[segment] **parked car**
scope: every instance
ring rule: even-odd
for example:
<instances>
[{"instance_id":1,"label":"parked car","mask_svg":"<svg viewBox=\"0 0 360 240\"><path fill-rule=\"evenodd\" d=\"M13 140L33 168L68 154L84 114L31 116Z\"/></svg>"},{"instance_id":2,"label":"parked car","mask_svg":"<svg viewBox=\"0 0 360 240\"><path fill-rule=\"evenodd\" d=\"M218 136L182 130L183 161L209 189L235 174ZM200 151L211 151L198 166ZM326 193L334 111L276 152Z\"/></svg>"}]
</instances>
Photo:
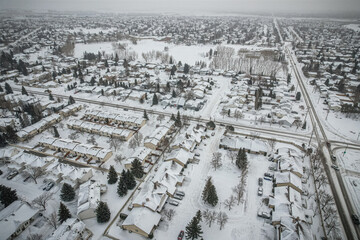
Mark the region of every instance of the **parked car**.
<instances>
[{"instance_id":1,"label":"parked car","mask_svg":"<svg viewBox=\"0 0 360 240\"><path fill-rule=\"evenodd\" d=\"M176 189L175 194L183 197L185 196L185 192L177 190Z\"/></svg>"},{"instance_id":2,"label":"parked car","mask_svg":"<svg viewBox=\"0 0 360 240\"><path fill-rule=\"evenodd\" d=\"M4 174L3 173L2 169L1 171L0 169L0 175Z\"/></svg>"},{"instance_id":3,"label":"parked car","mask_svg":"<svg viewBox=\"0 0 360 240\"><path fill-rule=\"evenodd\" d=\"M339 170L338 166L337 166L333 164L332 166L331 164L331 166L334 170L339 171Z\"/></svg>"},{"instance_id":4,"label":"parked car","mask_svg":"<svg viewBox=\"0 0 360 240\"><path fill-rule=\"evenodd\" d=\"M263 194L263 189L264 188L260 187L258 189L258 196L262 196Z\"/></svg>"},{"instance_id":5,"label":"parked car","mask_svg":"<svg viewBox=\"0 0 360 240\"><path fill-rule=\"evenodd\" d=\"M215 132L213 132L212 131L211 136L214 136L215 134Z\"/></svg>"},{"instance_id":6,"label":"parked car","mask_svg":"<svg viewBox=\"0 0 360 240\"><path fill-rule=\"evenodd\" d=\"M357 184L355 180L352 181L352 182L355 187L357 186Z\"/></svg>"},{"instance_id":7,"label":"parked car","mask_svg":"<svg viewBox=\"0 0 360 240\"><path fill-rule=\"evenodd\" d=\"M29 179L30 179L30 176L28 176L22 181L25 182Z\"/></svg>"},{"instance_id":8,"label":"parked car","mask_svg":"<svg viewBox=\"0 0 360 240\"><path fill-rule=\"evenodd\" d=\"M263 174L265 175L263 176L271 178L274 176L270 173L267 172Z\"/></svg>"},{"instance_id":9,"label":"parked car","mask_svg":"<svg viewBox=\"0 0 360 240\"><path fill-rule=\"evenodd\" d=\"M195 153L196 158L197 157L200 157L200 154L199 153Z\"/></svg>"},{"instance_id":10,"label":"parked car","mask_svg":"<svg viewBox=\"0 0 360 240\"><path fill-rule=\"evenodd\" d=\"M336 156L332 155L331 158L333 161L336 161Z\"/></svg>"},{"instance_id":11,"label":"parked car","mask_svg":"<svg viewBox=\"0 0 360 240\"><path fill-rule=\"evenodd\" d=\"M355 214L352 214L351 217L354 224L359 225L360 223L359 217Z\"/></svg>"},{"instance_id":12,"label":"parked car","mask_svg":"<svg viewBox=\"0 0 360 240\"><path fill-rule=\"evenodd\" d=\"M185 231L181 230L178 236L178 240L182 240L184 236L184 232Z\"/></svg>"},{"instance_id":13,"label":"parked car","mask_svg":"<svg viewBox=\"0 0 360 240\"><path fill-rule=\"evenodd\" d=\"M270 213L265 212L261 211L257 213L258 216L266 219L270 219L271 217Z\"/></svg>"},{"instance_id":14,"label":"parked car","mask_svg":"<svg viewBox=\"0 0 360 240\"><path fill-rule=\"evenodd\" d=\"M7 180L10 180L14 178L19 172L16 170L14 170L11 172L10 173L7 177Z\"/></svg>"},{"instance_id":15,"label":"parked car","mask_svg":"<svg viewBox=\"0 0 360 240\"><path fill-rule=\"evenodd\" d=\"M48 191L56 184L53 182L49 182L43 189L43 190Z\"/></svg>"},{"instance_id":16,"label":"parked car","mask_svg":"<svg viewBox=\"0 0 360 240\"><path fill-rule=\"evenodd\" d=\"M183 196L178 195L174 194L173 198L178 200L182 200L183 198Z\"/></svg>"},{"instance_id":17,"label":"parked car","mask_svg":"<svg viewBox=\"0 0 360 240\"><path fill-rule=\"evenodd\" d=\"M177 206L179 205L179 202L175 200L169 199L168 202L170 205Z\"/></svg>"},{"instance_id":18,"label":"parked car","mask_svg":"<svg viewBox=\"0 0 360 240\"><path fill-rule=\"evenodd\" d=\"M258 185L261 186L263 185L263 180L264 179L260 178L258 180Z\"/></svg>"}]
</instances>

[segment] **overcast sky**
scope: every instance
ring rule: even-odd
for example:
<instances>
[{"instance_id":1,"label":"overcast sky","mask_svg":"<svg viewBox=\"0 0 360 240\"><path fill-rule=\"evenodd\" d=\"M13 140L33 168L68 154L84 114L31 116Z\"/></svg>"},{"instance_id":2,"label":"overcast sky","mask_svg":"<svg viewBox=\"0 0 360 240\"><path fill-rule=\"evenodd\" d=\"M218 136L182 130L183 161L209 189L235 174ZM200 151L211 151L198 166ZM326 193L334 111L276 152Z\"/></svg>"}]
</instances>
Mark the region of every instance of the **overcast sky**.
<instances>
[{"instance_id":1,"label":"overcast sky","mask_svg":"<svg viewBox=\"0 0 360 240\"><path fill-rule=\"evenodd\" d=\"M194 13L204 13L239 12L254 12L258 11L271 13L272 12L289 12L310 13L321 12L319 13L360 12L360 0L0 0L0 9L6 9L10 8L32 10L40 10L79 11L123 12L159 12Z\"/></svg>"}]
</instances>

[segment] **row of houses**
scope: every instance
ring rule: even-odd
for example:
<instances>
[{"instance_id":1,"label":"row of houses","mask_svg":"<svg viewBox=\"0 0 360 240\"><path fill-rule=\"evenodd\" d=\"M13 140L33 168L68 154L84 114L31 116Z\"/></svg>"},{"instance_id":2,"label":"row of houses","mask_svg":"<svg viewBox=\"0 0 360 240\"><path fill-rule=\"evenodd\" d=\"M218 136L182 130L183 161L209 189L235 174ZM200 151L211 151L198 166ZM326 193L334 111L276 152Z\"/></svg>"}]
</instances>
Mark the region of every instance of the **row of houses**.
<instances>
[{"instance_id":1,"label":"row of houses","mask_svg":"<svg viewBox=\"0 0 360 240\"><path fill-rule=\"evenodd\" d=\"M103 124L90 122L76 119L72 119L67 122L67 124L68 128L85 132L96 134L113 138L118 138L123 141L127 141L128 140L132 137L135 132L131 130L118 128L116 127Z\"/></svg>"},{"instance_id":2,"label":"row of houses","mask_svg":"<svg viewBox=\"0 0 360 240\"><path fill-rule=\"evenodd\" d=\"M66 157L69 154L80 157L84 157L89 159L88 161L94 160L98 162L104 162L108 160L113 154L111 150L96 146L85 144L75 141L68 139L62 139L50 137L42 137L39 142L39 146L47 147L55 151L59 151L64 152Z\"/></svg>"},{"instance_id":3,"label":"row of houses","mask_svg":"<svg viewBox=\"0 0 360 240\"><path fill-rule=\"evenodd\" d=\"M224 135L220 140L219 148L222 148L228 150L235 151L239 151L239 149L245 149L247 153L266 155L268 151L268 150L266 146L262 141L255 139L246 138L229 135Z\"/></svg>"},{"instance_id":4,"label":"row of houses","mask_svg":"<svg viewBox=\"0 0 360 240\"><path fill-rule=\"evenodd\" d=\"M99 111L95 110L89 110L85 112L84 117L85 118L92 121L102 121L107 122L111 124L112 123L125 126L124 127L124 128L128 127L129 128L133 127L134 128L140 128L146 123L146 119L145 119L141 116L136 115L132 114L131 115L127 112L123 111L119 111L119 113L117 114L106 112Z\"/></svg>"},{"instance_id":5,"label":"row of houses","mask_svg":"<svg viewBox=\"0 0 360 240\"><path fill-rule=\"evenodd\" d=\"M82 107L82 105L78 104L72 104L74 105L70 105L59 111L59 113L53 114L49 116L42 119L34 124L31 125L22 129L16 133L20 141L24 141L42 132L53 125L59 122L64 118L72 114L77 111L79 111Z\"/></svg>"}]
</instances>

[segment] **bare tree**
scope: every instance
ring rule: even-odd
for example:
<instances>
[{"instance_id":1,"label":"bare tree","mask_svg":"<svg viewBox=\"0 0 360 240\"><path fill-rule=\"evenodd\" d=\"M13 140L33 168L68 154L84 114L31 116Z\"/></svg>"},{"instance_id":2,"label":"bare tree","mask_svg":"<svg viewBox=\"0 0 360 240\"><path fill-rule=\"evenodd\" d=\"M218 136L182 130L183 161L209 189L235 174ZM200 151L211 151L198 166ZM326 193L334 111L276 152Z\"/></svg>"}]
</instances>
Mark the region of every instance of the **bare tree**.
<instances>
[{"instance_id":1,"label":"bare tree","mask_svg":"<svg viewBox=\"0 0 360 240\"><path fill-rule=\"evenodd\" d=\"M28 177L29 177L34 180L35 184L37 184L37 178L38 178L43 175L45 174L45 172L42 168L38 167L34 167L28 166L26 169L25 175Z\"/></svg>"},{"instance_id":2,"label":"bare tree","mask_svg":"<svg viewBox=\"0 0 360 240\"><path fill-rule=\"evenodd\" d=\"M220 228L221 231L227 222L228 220L228 217L226 213L224 212L219 212L217 216L217 223L219 224Z\"/></svg>"},{"instance_id":3,"label":"bare tree","mask_svg":"<svg viewBox=\"0 0 360 240\"><path fill-rule=\"evenodd\" d=\"M233 189L234 194L235 192L235 197L238 202L238 206L242 200L242 199L244 195L246 184L247 175L247 171L244 171L242 174L239 184L237 184Z\"/></svg>"},{"instance_id":4,"label":"bare tree","mask_svg":"<svg viewBox=\"0 0 360 240\"><path fill-rule=\"evenodd\" d=\"M116 138L110 138L109 140L110 148L114 148L115 151L117 151L117 149L121 146L122 142L120 139Z\"/></svg>"},{"instance_id":5,"label":"bare tree","mask_svg":"<svg viewBox=\"0 0 360 240\"><path fill-rule=\"evenodd\" d=\"M118 154L117 156L116 154L114 161L115 159L115 162L119 164L124 160L125 160L125 157L120 154Z\"/></svg>"},{"instance_id":6,"label":"bare tree","mask_svg":"<svg viewBox=\"0 0 360 240\"><path fill-rule=\"evenodd\" d=\"M170 222L175 214L175 211L172 209L166 210L168 209L164 209L164 214L168 219Z\"/></svg>"},{"instance_id":7,"label":"bare tree","mask_svg":"<svg viewBox=\"0 0 360 240\"><path fill-rule=\"evenodd\" d=\"M70 134L69 134L68 138L72 140L74 140L78 138L79 137L79 133L76 131L74 132L73 132Z\"/></svg>"},{"instance_id":8,"label":"bare tree","mask_svg":"<svg viewBox=\"0 0 360 240\"><path fill-rule=\"evenodd\" d=\"M205 221L209 226L210 228L211 226L211 225L217 218L217 213L215 211L211 211L207 209L207 210L203 212L203 217L205 220Z\"/></svg>"},{"instance_id":9,"label":"bare tree","mask_svg":"<svg viewBox=\"0 0 360 240\"><path fill-rule=\"evenodd\" d=\"M232 151L230 150L226 152L228 153L227 154L230 159L231 159L231 163L233 163L237 156L237 155L236 151Z\"/></svg>"},{"instance_id":10,"label":"bare tree","mask_svg":"<svg viewBox=\"0 0 360 240\"><path fill-rule=\"evenodd\" d=\"M97 146L98 144L97 143L94 135L92 135L87 139L87 143L90 144Z\"/></svg>"},{"instance_id":11,"label":"bare tree","mask_svg":"<svg viewBox=\"0 0 360 240\"><path fill-rule=\"evenodd\" d=\"M51 196L52 195L48 192L46 192L44 193L33 200L32 203L35 205L37 205L43 208L43 210L46 210L46 203L50 200Z\"/></svg>"},{"instance_id":12,"label":"bare tree","mask_svg":"<svg viewBox=\"0 0 360 240\"><path fill-rule=\"evenodd\" d=\"M212 156L211 164L215 171L222 166L222 159L221 161L222 154L218 152L214 153L213 154L213 158Z\"/></svg>"},{"instance_id":13,"label":"bare tree","mask_svg":"<svg viewBox=\"0 0 360 240\"><path fill-rule=\"evenodd\" d=\"M269 138L268 143L271 149L271 151L273 151L276 143L276 141L273 137L272 139L270 139Z\"/></svg>"},{"instance_id":14,"label":"bare tree","mask_svg":"<svg viewBox=\"0 0 360 240\"><path fill-rule=\"evenodd\" d=\"M129 143L129 147L133 149L136 149L137 145L137 143L135 139L133 138L132 138Z\"/></svg>"},{"instance_id":15,"label":"bare tree","mask_svg":"<svg viewBox=\"0 0 360 240\"><path fill-rule=\"evenodd\" d=\"M228 114L228 110L227 110L224 108L223 107L220 113L223 117L223 118Z\"/></svg>"},{"instance_id":16,"label":"bare tree","mask_svg":"<svg viewBox=\"0 0 360 240\"><path fill-rule=\"evenodd\" d=\"M334 199L332 195L322 190L319 190L320 204L322 210L324 211L327 206L333 205L335 204Z\"/></svg>"},{"instance_id":17,"label":"bare tree","mask_svg":"<svg viewBox=\"0 0 360 240\"><path fill-rule=\"evenodd\" d=\"M235 120L242 119L244 117L243 113L241 111L235 110L234 115L234 117L237 119Z\"/></svg>"},{"instance_id":18,"label":"bare tree","mask_svg":"<svg viewBox=\"0 0 360 240\"><path fill-rule=\"evenodd\" d=\"M164 120L165 116L162 114L160 114L157 118L158 122L159 120L161 124L162 120Z\"/></svg>"},{"instance_id":19,"label":"bare tree","mask_svg":"<svg viewBox=\"0 0 360 240\"><path fill-rule=\"evenodd\" d=\"M57 229L58 221L57 212L55 211L52 213L51 213L47 219L48 223L55 229Z\"/></svg>"},{"instance_id":20,"label":"bare tree","mask_svg":"<svg viewBox=\"0 0 360 240\"><path fill-rule=\"evenodd\" d=\"M43 239L41 234L33 233L34 234L29 234L26 238L26 240L42 240Z\"/></svg>"},{"instance_id":21,"label":"bare tree","mask_svg":"<svg viewBox=\"0 0 360 240\"><path fill-rule=\"evenodd\" d=\"M137 132L136 132L133 137L132 140L133 138L136 144L136 146L140 146L141 142L143 138L143 135L141 133Z\"/></svg>"},{"instance_id":22,"label":"bare tree","mask_svg":"<svg viewBox=\"0 0 360 240\"><path fill-rule=\"evenodd\" d=\"M236 200L236 199L232 194L229 199L225 200L224 205L229 208L229 212L234 205Z\"/></svg>"},{"instance_id":23,"label":"bare tree","mask_svg":"<svg viewBox=\"0 0 360 240\"><path fill-rule=\"evenodd\" d=\"M188 125L190 120L190 117L186 115L182 115L183 124L186 125Z\"/></svg>"}]
</instances>

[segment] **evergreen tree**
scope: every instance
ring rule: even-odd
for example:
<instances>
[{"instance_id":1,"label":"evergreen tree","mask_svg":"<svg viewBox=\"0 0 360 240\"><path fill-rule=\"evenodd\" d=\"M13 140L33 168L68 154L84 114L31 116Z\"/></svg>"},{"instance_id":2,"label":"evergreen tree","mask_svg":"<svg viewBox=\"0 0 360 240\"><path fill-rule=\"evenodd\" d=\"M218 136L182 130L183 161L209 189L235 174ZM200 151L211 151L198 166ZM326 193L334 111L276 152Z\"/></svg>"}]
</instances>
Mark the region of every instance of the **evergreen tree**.
<instances>
[{"instance_id":1,"label":"evergreen tree","mask_svg":"<svg viewBox=\"0 0 360 240\"><path fill-rule=\"evenodd\" d=\"M54 131L54 137L58 137L56 138L60 137L58 131L56 127L55 126L53 127Z\"/></svg>"},{"instance_id":2,"label":"evergreen tree","mask_svg":"<svg viewBox=\"0 0 360 240\"><path fill-rule=\"evenodd\" d=\"M157 105L158 103L158 99L156 94L154 92L152 103L153 105Z\"/></svg>"},{"instance_id":3,"label":"evergreen tree","mask_svg":"<svg viewBox=\"0 0 360 240\"><path fill-rule=\"evenodd\" d=\"M13 91L10 85L6 82L5 85L5 90L6 94L12 94L13 92Z\"/></svg>"},{"instance_id":4,"label":"evergreen tree","mask_svg":"<svg viewBox=\"0 0 360 240\"><path fill-rule=\"evenodd\" d=\"M209 190L212 185L211 177L208 178L202 193L202 197L203 201L206 201L208 197L209 191Z\"/></svg>"},{"instance_id":5,"label":"evergreen tree","mask_svg":"<svg viewBox=\"0 0 360 240\"><path fill-rule=\"evenodd\" d=\"M60 223L66 222L65 221L69 218L71 218L71 215L69 210L61 201L58 213L59 219L58 219Z\"/></svg>"},{"instance_id":6,"label":"evergreen tree","mask_svg":"<svg viewBox=\"0 0 360 240\"><path fill-rule=\"evenodd\" d=\"M189 73L190 67L189 65L185 63L184 68L184 73L187 74Z\"/></svg>"},{"instance_id":7,"label":"evergreen tree","mask_svg":"<svg viewBox=\"0 0 360 240\"><path fill-rule=\"evenodd\" d=\"M0 92L4 92L4 90L1 86L0 84Z\"/></svg>"},{"instance_id":8,"label":"evergreen tree","mask_svg":"<svg viewBox=\"0 0 360 240\"><path fill-rule=\"evenodd\" d=\"M5 147L7 144L7 142L3 134L0 133L0 147Z\"/></svg>"},{"instance_id":9,"label":"evergreen tree","mask_svg":"<svg viewBox=\"0 0 360 240\"><path fill-rule=\"evenodd\" d=\"M304 121L302 128L302 129L306 129L306 121Z\"/></svg>"},{"instance_id":10,"label":"evergreen tree","mask_svg":"<svg viewBox=\"0 0 360 240\"><path fill-rule=\"evenodd\" d=\"M117 190L118 195L121 197L125 196L127 193L128 189L124 178L121 177L118 183Z\"/></svg>"},{"instance_id":11,"label":"evergreen tree","mask_svg":"<svg viewBox=\"0 0 360 240\"><path fill-rule=\"evenodd\" d=\"M171 116L171 120L174 121L177 119L175 117L173 113Z\"/></svg>"},{"instance_id":12,"label":"evergreen tree","mask_svg":"<svg viewBox=\"0 0 360 240\"><path fill-rule=\"evenodd\" d=\"M60 196L62 201L68 202L74 200L75 196L75 193L74 188L70 185L66 183L64 183L62 187Z\"/></svg>"},{"instance_id":13,"label":"evergreen tree","mask_svg":"<svg viewBox=\"0 0 360 240\"><path fill-rule=\"evenodd\" d=\"M96 209L97 222L100 223L104 223L108 221L109 221L111 214L109 209L107 203L100 201L98 207Z\"/></svg>"},{"instance_id":14,"label":"evergreen tree","mask_svg":"<svg viewBox=\"0 0 360 240\"><path fill-rule=\"evenodd\" d=\"M173 89L172 93L172 97L175 98L176 97L176 93L174 89Z\"/></svg>"},{"instance_id":15,"label":"evergreen tree","mask_svg":"<svg viewBox=\"0 0 360 240\"><path fill-rule=\"evenodd\" d=\"M134 177L139 178L139 179L143 177L144 173L143 167L140 161L136 158L136 159L132 161L131 166L132 164L131 171L134 176Z\"/></svg>"},{"instance_id":16,"label":"evergreen tree","mask_svg":"<svg viewBox=\"0 0 360 240\"><path fill-rule=\"evenodd\" d=\"M113 166L111 165L109 170L107 178L108 180L108 184L113 184L117 182L118 178L118 176Z\"/></svg>"},{"instance_id":17,"label":"evergreen tree","mask_svg":"<svg viewBox=\"0 0 360 240\"><path fill-rule=\"evenodd\" d=\"M202 232L203 234L202 229L200 224L196 217L196 215L187 226L185 230L186 234L186 239L196 239L201 238Z\"/></svg>"},{"instance_id":18,"label":"evergreen tree","mask_svg":"<svg viewBox=\"0 0 360 240\"><path fill-rule=\"evenodd\" d=\"M8 142L15 143L18 141L18 137L14 129L9 124L7 127L6 125L5 131L6 129L6 133L5 136Z\"/></svg>"},{"instance_id":19,"label":"evergreen tree","mask_svg":"<svg viewBox=\"0 0 360 240\"><path fill-rule=\"evenodd\" d=\"M16 190L12 190L12 189L3 185L0 185L0 202L6 207L8 206L15 201L19 199L18 198L17 195Z\"/></svg>"},{"instance_id":20,"label":"evergreen tree","mask_svg":"<svg viewBox=\"0 0 360 240\"><path fill-rule=\"evenodd\" d=\"M202 214L200 210L198 210L195 217L196 217L197 221L200 222L202 221Z\"/></svg>"},{"instance_id":21,"label":"evergreen tree","mask_svg":"<svg viewBox=\"0 0 360 240\"><path fill-rule=\"evenodd\" d=\"M76 103L75 102L74 98L71 96L69 98L68 104L69 102L69 105Z\"/></svg>"},{"instance_id":22,"label":"evergreen tree","mask_svg":"<svg viewBox=\"0 0 360 240\"><path fill-rule=\"evenodd\" d=\"M301 96L301 93L299 92L297 92L296 96L296 100L300 100Z\"/></svg>"},{"instance_id":23,"label":"evergreen tree","mask_svg":"<svg viewBox=\"0 0 360 240\"><path fill-rule=\"evenodd\" d=\"M175 65L173 65L171 69L171 74L169 75L174 76L177 69Z\"/></svg>"},{"instance_id":24,"label":"evergreen tree","mask_svg":"<svg viewBox=\"0 0 360 240\"><path fill-rule=\"evenodd\" d=\"M215 187L214 185L211 185L209 189L208 196L206 202L213 206L216 206L218 202L218 198Z\"/></svg>"},{"instance_id":25,"label":"evergreen tree","mask_svg":"<svg viewBox=\"0 0 360 240\"><path fill-rule=\"evenodd\" d=\"M178 110L177 116L175 122L175 126L180 127L181 127L182 123L181 124L181 119L179 111Z\"/></svg>"},{"instance_id":26,"label":"evergreen tree","mask_svg":"<svg viewBox=\"0 0 360 240\"><path fill-rule=\"evenodd\" d=\"M239 149L238 156L237 154L236 160L236 164L242 171L246 170L246 169L248 165L247 156L245 151L245 147L244 149Z\"/></svg>"},{"instance_id":27,"label":"evergreen tree","mask_svg":"<svg viewBox=\"0 0 360 240\"><path fill-rule=\"evenodd\" d=\"M22 95L27 95L28 97L28 92L26 90L24 86L22 86Z\"/></svg>"},{"instance_id":28,"label":"evergreen tree","mask_svg":"<svg viewBox=\"0 0 360 240\"><path fill-rule=\"evenodd\" d=\"M144 119L149 120L146 110L144 110L144 113L143 118L146 118Z\"/></svg>"},{"instance_id":29,"label":"evergreen tree","mask_svg":"<svg viewBox=\"0 0 360 240\"><path fill-rule=\"evenodd\" d=\"M125 174L125 184L126 182L127 189L131 190L135 188L136 186L136 181L134 176L128 169Z\"/></svg>"},{"instance_id":30,"label":"evergreen tree","mask_svg":"<svg viewBox=\"0 0 360 240\"><path fill-rule=\"evenodd\" d=\"M49 100L53 101L54 99L52 94L50 92L49 94Z\"/></svg>"}]
</instances>

